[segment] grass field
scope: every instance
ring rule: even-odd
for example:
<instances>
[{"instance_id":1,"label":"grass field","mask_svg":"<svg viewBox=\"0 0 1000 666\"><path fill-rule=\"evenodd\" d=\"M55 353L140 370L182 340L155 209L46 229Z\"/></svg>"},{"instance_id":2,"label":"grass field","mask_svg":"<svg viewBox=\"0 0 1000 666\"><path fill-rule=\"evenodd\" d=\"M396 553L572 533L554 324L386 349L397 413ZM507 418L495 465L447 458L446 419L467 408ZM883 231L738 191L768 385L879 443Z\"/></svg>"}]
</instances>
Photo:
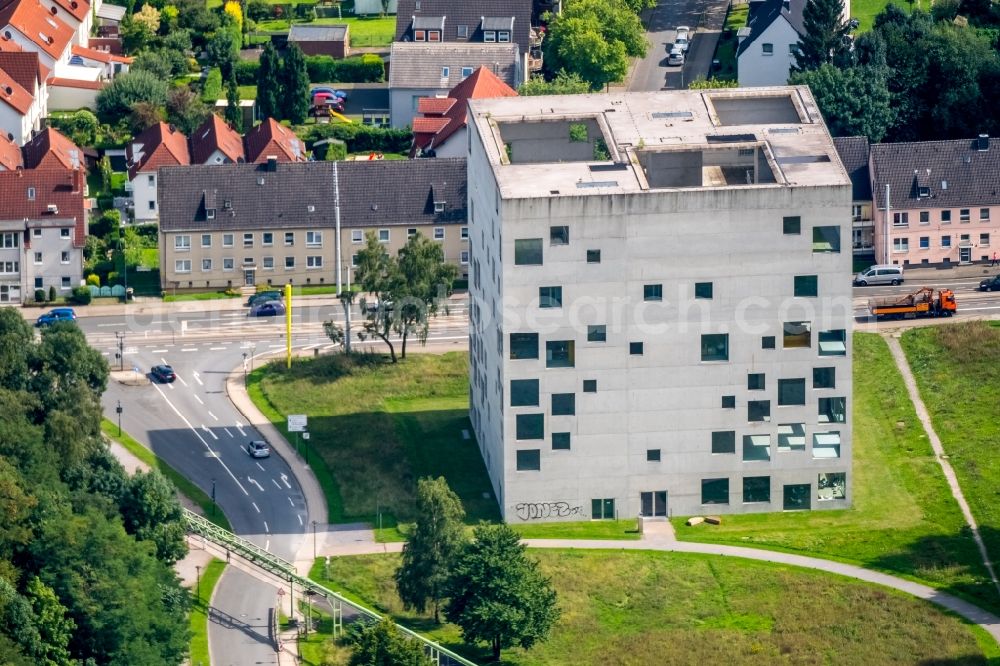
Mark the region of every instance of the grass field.
<instances>
[{"instance_id":1,"label":"grass field","mask_svg":"<svg viewBox=\"0 0 1000 666\"><path fill-rule=\"evenodd\" d=\"M724 525L685 527L683 518L673 519L679 539L737 544L806 553L855 563L919 579L961 595L985 607L998 611L1000 604L981 563L977 551L916 416L884 340L874 334L854 334L854 410L853 509L847 510L725 516Z\"/></svg>"},{"instance_id":2,"label":"grass field","mask_svg":"<svg viewBox=\"0 0 1000 666\"><path fill-rule=\"evenodd\" d=\"M558 593L562 616L548 641L529 650L505 650L503 663L527 666L538 664L773 664L986 664L1000 652L988 635L922 601L889 590L818 572L729 558L644 551L531 550ZM457 626L436 626L431 618L403 611L392 582L399 555L372 555L331 559L329 579L324 580L324 565L317 563L311 576L380 610L474 660L483 660L487 652L462 645Z\"/></svg>"},{"instance_id":3,"label":"grass field","mask_svg":"<svg viewBox=\"0 0 1000 666\"><path fill-rule=\"evenodd\" d=\"M141 265L153 269L159 269L159 252L157 248L143 248L141 251Z\"/></svg>"},{"instance_id":4,"label":"grass field","mask_svg":"<svg viewBox=\"0 0 1000 666\"><path fill-rule=\"evenodd\" d=\"M951 462L993 561L1000 560L1000 435L1000 328L983 322L970 322L960 324L910 329L902 337L902 345L917 381L921 396L931 415L933 425Z\"/></svg>"},{"instance_id":5,"label":"grass field","mask_svg":"<svg viewBox=\"0 0 1000 666\"><path fill-rule=\"evenodd\" d=\"M865 32L872 29L875 17L891 2L908 13L911 7L910 3L897 0L852 0L850 7L851 17L859 20L859 27L857 33ZM931 2L927 0L922 2L918 0L912 4L912 8L920 8L930 12Z\"/></svg>"},{"instance_id":6,"label":"grass field","mask_svg":"<svg viewBox=\"0 0 1000 666\"><path fill-rule=\"evenodd\" d=\"M350 44L355 47L370 47L389 46L394 38L396 20L394 16L381 17L365 17L321 18L308 22L308 25L348 25ZM285 32L289 29L290 23L288 19L273 19L258 22L256 30L260 32Z\"/></svg>"},{"instance_id":7,"label":"grass field","mask_svg":"<svg viewBox=\"0 0 1000 666\"><path fill-rule=\"evenodd\" d=\"M724 25L723 31L717 44L714 59L719 61L719 66L711 71L710 75L720 79L735 80L737 75L736 49L738 45L736 32L746 24L749 11L749 3L740 5L730 5Z\"/></svg>"},{"instance_id":8,"label":"grass field","mask_svg":"<svg viewBox=\"0 0 1000 666\"><path fill-rule=\"evenodd\" d=\"M207 665L211 663L208 642L208 608L214 588L226 565L220 560L213 558L209 564L203 570L197 590L191 589L192 603L189 617L191 634L189 664L202 664Z\"/></svg>"},{"instance_id":9,"label":"grass field","mask_svg":"<svg viewBox=\"0 0 1000 666\"><path fill-rule=\"evenodd\" d=\"M209 300L221 300L237 298L241 298L240 292L215 291L198 292L175 294L166 294L163 298L164 302L204 301Z\"/></svg>"}]
</instances>

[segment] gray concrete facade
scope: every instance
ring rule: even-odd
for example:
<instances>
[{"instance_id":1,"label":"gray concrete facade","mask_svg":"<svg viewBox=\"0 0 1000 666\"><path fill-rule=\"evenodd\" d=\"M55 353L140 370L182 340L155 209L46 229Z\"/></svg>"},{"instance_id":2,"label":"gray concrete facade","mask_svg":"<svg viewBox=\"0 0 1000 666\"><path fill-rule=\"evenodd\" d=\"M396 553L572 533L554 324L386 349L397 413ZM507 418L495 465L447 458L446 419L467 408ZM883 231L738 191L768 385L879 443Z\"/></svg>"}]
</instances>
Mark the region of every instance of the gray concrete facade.
<instances>
[{"instance_id":1,"label":"gray concrete facade","mask_svg":"<svg viewBox=\"0 0 1000 666\"><path fill-rule=\"evenodd\" d=\"M504 517L512 522L695 514L845 508L851 501L851 320L850 182L807 88L771 88L752 91L691 91L470 101L469 152L471 420Z\"/></svg>"}]
</instances>

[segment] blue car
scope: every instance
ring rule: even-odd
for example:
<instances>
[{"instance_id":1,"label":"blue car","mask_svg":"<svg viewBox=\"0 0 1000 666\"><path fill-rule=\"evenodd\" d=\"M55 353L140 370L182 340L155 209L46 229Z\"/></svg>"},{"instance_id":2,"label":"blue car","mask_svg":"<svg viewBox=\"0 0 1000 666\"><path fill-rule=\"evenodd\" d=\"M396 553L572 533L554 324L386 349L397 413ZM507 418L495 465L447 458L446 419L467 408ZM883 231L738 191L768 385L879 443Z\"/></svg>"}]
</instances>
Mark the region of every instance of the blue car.
<instances>
[{"instance_id":1,"label":"blue car","mask_svg":"<svg viewBox=\"0 0 1000 666\"><path fill-rule=\"evenodd\" d=\"M327 87L318 87L311 89L310 96L313 97L320 93L325 93L334 96L343 100L347 100L348 95L345 91L334 89Z\"/></svg>"},{"instance_id":2,"label":"blue car","mask_svg":"<svg viewBox=\"0 0 1000 666\"><path fill-rule=\"evenodd\" d=\"M249 317L271 317L285 315L285 308L282 303L275 301L269 301L262 303L258 303L253 306L248 314Z\"/></svg>"},{"instance_id":3,"label":"blue car","mask_svg":"<svg viewBox=\"0 0 1000 666\"><path fill-rule=\"evenodd\" d=\"M41 327L64 321L75 321L77 317L73 308L56 308L38 317L36 321L36 327Z\"/></svg>"}]
</instances>

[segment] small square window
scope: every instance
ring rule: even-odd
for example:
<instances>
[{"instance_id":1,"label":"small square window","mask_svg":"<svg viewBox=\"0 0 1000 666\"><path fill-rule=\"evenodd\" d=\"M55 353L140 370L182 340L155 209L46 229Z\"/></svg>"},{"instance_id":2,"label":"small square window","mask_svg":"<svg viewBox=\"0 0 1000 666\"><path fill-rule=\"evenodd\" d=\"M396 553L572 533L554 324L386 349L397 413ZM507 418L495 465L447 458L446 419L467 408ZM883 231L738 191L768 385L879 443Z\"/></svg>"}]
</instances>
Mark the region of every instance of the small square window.
<instances>
[{"instance_id":1,"label":"small square window","mask_svg":"<svg viewBox=\"0 0 1000 666\"><path fill-rule=\"evenodd\" d=\"M587 342L606 342L606 325L587 325Z\"/></svg>"},{"instance_id":2,"label":"small square window","mask_svg":"<svg viewBox=\"0 0 1000 666\"><path fill-rule=\"evenodd\" d=\"M713 299L713 282L699 282L694 284L696 285L694 290L696 299Z\"/></svg>"},{"instance_id":3,"label":"small square window","mask_svg":"<svg viewBox=\"0 0 1000 666\"><path fill-rule=\"evenodd\" d=\"M566 368L575 366L575 342L572 340L563 340L559 341L546 341L546 368Z\"/></svg>"},{"instance_id":4,"label":"small square window","mask_svg":"<svg viewBox=\"0 0 1000 666\"><path fill-rule=\"evenodd\" d=\"M551 412L553 416L560 415L575 415L575 394L571 393L557 393L551 395Z\"/></svg>"},{"instance_id":5,"label":"small square window","mask_svg":"<svg viewBox=\"0 0 1000 666\"><path fill-rule=\"evenodd\" d=\"M748 390L765 390L765 373L752 373L748 375L748 379L747 386Z\"/></svg>"},{"instance_id":6,"label":"small square window","mask_svg":"<svg viewBox=\"0 0 1000 666\"><path fill-rule=\"evenodd\" d=\"M234 234L223 234L223 247L233 247L234 243Z\"/></svg>"},{"instance_id":7,"label":"small square window","mask_svg":"<svg viewBox=\"0 0 1000 666\"><path fill-rule=\"evenodd\" d=\"M351 233L351 239L352 243L357 244L362 243L364 239L363 238L363 231L360 229L353 229Z\"/></svg>"},{"instance_id":8,"label":"small square window","mask_svg":"<svg viewBox=\"0 0 1000 666\"><path fill-rule=\"evenodd\" d=\"M990 221L990 208L980 208L980 215L979 217L980 221Z\"/></svg>"},{"instance_id":9,"label":"small square window","mask_svg":"<svg viewBox=\"0 0 1000 666\"><path fill-rule=\"evenodd\" d=\"M774 47L772 43L762 43L762 53L768 56L773 55L774 51Z\"/></svg>"},{"instance_id":10,"label":"small square window","mask_svg":"<svg viewBox=\"0 0 1000 666\"><path fill-rule=\"evenodd\" d=\"M519 450L516 454L516 467L517 471L540 471L540 450L536 449L534 450Z\"/></svg>"},{"instance_id":11,"label":"small square window","mask_svg":"<svg viewBox=\"0 0 1000 666\"><path fill-rule=\"evenodd\" d=\"M390 229L378 229L378 238L379 242L386 243L390 241Z\"/></svg>"},{"instance_id":12,"label":"small square window","mask_svg":"<svg viewBox=\"0 0 1000 666\"><path fill-rule=\"evenodd\" d=\"M758 477L744 477L743 482L743 503L770 502L770 477L766 476Z\"/></svg>"},{"instance_id":13,"label":"small square window","mask_svg":"<svg viewBox=\"0 0 1000 666\"><path fill-rule=\"evenodd\" d=\"M783 219L783 233L787 235L797 235L801 234L801 216L785 216Z\"/></svg>"},{"instance_id":14,"label":"small square window","mask_svg":"<svg viewBox=\"0 0 1000 666\"><path fill-rule=\"evenodd\" d=\"M835 330L821 331L819 334L818 344L819 350L819 356L846 356L847 348L846 344L847 338L845 329L833 329Z\"/></svg>"},{"instance_id":15,"label":"small square window","mask_svg":"<svg viewBox=\"0 0 1000 666\"><path fill-rule=\"evenodd\" d=\"M273 246L273 232L262 232L262 245L267 246Z\"/></svg>"},{"instance_id":16,"label":"small square window","mask_svg":"<svg viewBox=\"0 0 1000 666\"><path fill-rule=\"evenodd\" d=\"M822 389L835 388L835 367L818 367L813 369L813 389Z\"/></svg>"},{"instance_id":17,"label":"small square window","mask_svg":"<svg viewBox=\"0 0 1000 666\"><path fill-rule=\"evenodd\" d=\"M807 510L811 508L811 499L810 501L811 488L811 484L792 484L783 486L783 509L787 511L796 510Z\"/></svg>"},{"instance_id":18,"label":"small square window","mask_svg":"<svg viewBox=\"0 0 1000 666\"><path fill-rule=\"evenodd\" d=\"M778 379L778 406L805 405L805 378L796 378L794 379Z\"/></svg>"},{"instance_id":19,"label":"small square window","mask_svg":"<svg viewBox=\"0 0 1000 666\"><path fill-rule=\"evenodd\" d=\"M61 228L60 231L60 237L63 238L70 238L70 229L68 228Z\"/></svg>"},{"instance_id":20,"label":"small square window","mask_svg":"<svg viewBox=\"0 0 1000 666\"><path fill-rule=\"evenodd\" d=\"M542 265L543 261L542 239L515 239L515 265Z\"/></svg>"},{"instance_id":21,"label":"small square window","mask_svg":"<svg viewBox=\"0 0 1000 666\"><path fill-rule=\"evenodd\" d=\"M816 297L818 294L818 276L814 275L806 275L802 276L794 276L794 297Z\"/></svg>"},{"instance_id":22,"label":"small square window","mask_svg":"<svg viewBox=\"0 0 1000 666\"><path fill-rule=\"evenodd\" d=\"M562 287L557 286L539 287L539 308L562 308Z\"/></svg>"},{"instance_id":23,"label":"small square window","mask_svg":"<svg viewBox=\"0 0 1000 666\"><path fill-rule=\"evenodd\" d=\"M930 246L930 240L929 236L921 236L918 241L920 249L928 249Z\"/></svg>"},{"instance_id":24,"label":"small square window","mask_svg":"<svg viewBox=\"0 0 1000 666\"><path fill-rule=\"evenodd\" d=\"M644 351L643 346L643 342L630 342L629 347L630 355L643 355Z\"/></svg>"},{"instance_id":25,"label":"small square window","mask_svg":"<svg viewBox=\"0 0 1000 666\"><path fill-rule=\"evenodd\" d=\"M783 349L796 348L811 348L811 323L799 321L797 322L785 322L783 325Z\"/></svg>"},{"instance_id":26,"label":"small square window","mask_svg":"<svg viewBox=\"0 0 1000 666\"><path fill-rule=\"evenodd\" d=\"M539 379L522 379L520 380L511 380L510 385L510 403L512 407L519 406L538 406L539 402Z\"/></svg>"},{"instance_id":27,"label":"small square window","mask_svg":"<svg viewBox=\"0 0 1000 666\"><path fill-rule=\"evenodd\" d=\"M295 256L286 256L285 259L285 269L294 269L295 265Z\"/></svg>"},{"instance_id":28,"label":"small square window","mask_svg":"<svg viewBox=\"0 0 1000 666\"><path fill-rule=\"evenodd\" d=\"M210 248L212 245L212 238L211 234L201 234L201 248Z\"/></svg>"},{"instance_id":29,"label":"small square window","mask_svg":"<svg viewBox=\"0 0 1000 666\"><path fill-rule=\"evenodd\" d=\"M920 224L929 224L930 218L929 211L919 211L919 220Z\"/></svg>"},{"instance_id":30,"label":"small square window","mask_svg":"<svg viewBox=\"0 0 1000 666\"><path fill-rule=\"evenodd\" d=\"M960 222L969 222L971 218L970 209L959 209L959 216Z\"/></svg>"},{"instance_id":31,"label":"small square window","mask_svg":"<svg viewBox=\"0 0 1000 666\"><path fill-rule=\"evenodd\" d=\"M442 227L435 227L433 231L434 236L434 240L445 240L445 229Z\"/></svg>"},{"instance_id":32,"label":"small square window","mask_svg":"<svg viewBox=\"0 0 1000 666\"><path fill-rule=\"evenodd\" d=\"M748 422L770 422L770 401L765 400L761 401L748 401Z\"/></svg>"},{"instance_id":33,"label":"small square window","mask_svg":"<svg viewBox=\"0 0 1000 666\"><path fill-rule=\"evenodd\" d=\"M721 399L721 407L725 409L735 409L735 395L724 395Z\"/></svg>"},{"instance_id":34,"label":"small square window","mask_svg":"<svg viewBox=\"0 0 1000 666\"><path fill-rule=\"evenodd\" d=\"M529 359L537 359L539 348L539 338L537 333L510 333L510 360Z\"/></svg>"},{"instance_id":35,"label":"small square window","mask_svg":"<svg viewBox=\"0 0 1000 666\"><path fill-rule=\"evenodd\" d=\"M762 349L775 349L776 343L775 336L763 336L761 340Z\"/></svg>"},{"instance_id":36,"label":"small square window","mask_svg":"<svg viewBox=\"0 0 1000 666\"><path fill-rule=\"evenodd\" d=\"M846 398L842 397L832 397L830 398L819 398L818 403L818 416L821 423L846 423Z\"/></svg>"},{"instance_id":37,"label":"small square window","mask_svg":"<svg viewBox=\"0 0 1000 666\"><path fill-rule=\"evenodd\" d=\"M646 458L647 462L661 462L661 449L647 449L646 454Z\"/></svg>"},{"instance_id":38,"label":"small square window","mask_svg":"<svg viewBox=\"0 0 1000 666\"><path fill-rule=\"evenodd\" d=\"M701 337L701 361L705 362L712 361L728 361L729 357L729 345L728 334L703 334Z\"/></svg>"},{"instance_id":39,"label":"small square window","mask_svg":"<svg viewBox=\"0 0 1000 666\"><path fill-rule=\"evenodd\" d=\"M813 228L813 253L840 253L841 249L840 234L840 226L818 226Z\"/></svg>"},{"instance_id":40,"label":"small square window","mask_svg":"<svg viewBox=\"0 0 1000 666\"><path fill-rule=\"evenodd\" d=\"M735 431L718 431L711 434L711 453L716 454L731 454L735 453Z\"/></svg>"},{"instance_id":41,"label":"small square window","mask_svg":"<svg viewBox=\"0 0 1000 666\"><path fill-rule=\"evenodd\" d=\"M662 301L663 293L662 284L649 284L644 286L644 301Z\"/></svg>"},{"instance_id":42,"label":"small square window","mask_svg":"<svg viewBox=\"0 0 1000 666\"><path fill-rule=\"evenodd\" d=\"M941 248L951 248L951 235L941 235Z\"/></svg>"},{"instance_id":43,"label":"small square window","mask_svg":"<svg viewBox=\"0 0 1000 666\"><path fill-rule=\"evenodd\" d=\"M583 380L583 392L588 393L597 393L597 381L593 379Z\"/></svg>"},{"instance_id":44,"label":"small square window","mask_svg":"<svg viewBox=\"0 0 1000 666\"><path fill-rule=\"evenodd\" d=\"M544 439L544 414L520 414L516 416L516 439L521 440Z\"/></svg>"},{"instance_id":45,"label":"small square window","mask_svg":"<svg viewBox=\"0 0 1000 666\"><path fill-rule=\"evenodd\" d=\"M552 435L552 450L570 450L571 446L571 433L567 432L554 432Z\"/></svg>"},{"instance_id":46,"label":"small square window","mask_svg":"<svg viewBox=\"0 0 1000 666\"><path fill-rule=\"evenodd\" d=\"M550 245L565 245L569 243L569 235L568 226L552 226L550 229Z\"/></svg>"},{"instance_id":47,"label":"small square window","mask_svg":"<svg viewBox=\"0 0 1000 666\"><path fill-rule=\"evenodd\" d=\"M62 276L61 279L61 287L64 288L70 288L71 286L71 278L68 276Z\"/></svg>"},{"instance_id":48,"label":"small square window","mask_svg":"<svg viewBox=\"0 0 1000 666\"><path fill-rule=\"evenodd\" d=\"M729 504L729 478L717 478L715 479L703 479L701 483L702 487L702 504Z\"/></svg>"},{"instance_id":49,"label":"small square window","mask_svg":"<svg viewBox=\"0 0 1000 666\"><path fill-rule=\"evenodd\" d=\"M942 223L950 223L952 219L951 210L942 210L940 215L940 219Z\"/></svg>"},{"instance_id":50,"label":"small square window","mask_svg":"<svg viewBox=\"0 0 1000 666\"><path fill-rule=\"evenodd\" d=\"M601 263L601 250L587 250L586 256L587 260L587 263Z\"/></svg>"}]
</instances>

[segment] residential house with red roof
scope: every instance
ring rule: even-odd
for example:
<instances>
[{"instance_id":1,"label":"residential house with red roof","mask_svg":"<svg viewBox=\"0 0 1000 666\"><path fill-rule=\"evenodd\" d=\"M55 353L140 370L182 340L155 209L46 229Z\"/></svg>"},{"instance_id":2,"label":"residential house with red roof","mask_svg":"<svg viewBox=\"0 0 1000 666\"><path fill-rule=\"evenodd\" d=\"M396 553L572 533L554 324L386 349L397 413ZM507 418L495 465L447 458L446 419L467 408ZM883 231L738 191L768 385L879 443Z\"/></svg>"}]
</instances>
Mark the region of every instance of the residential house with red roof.
<instances>
[{"instance_id":1,"label":"residential house with red roof","mask_svg":"<svg viewBox=\"0 0 1000 666\"><path fill-rule=\"evenodd\" d=\"M41 0L41 5L48 11L50 15L60 20L74 30L73 44L87 46L92 23L91 4L85 0Z\"/></svg>"},{"instance_id":2,"label":"residential house with red roof","mask_svg":"<svg viewBox=\"0 0 1000 666\"><path fill-rule=\"evenodd\" d=\"M23 159L20 147L5 135L0 135L0 172L7 171L14 171L19 168L23 168Z\"/></svg>"},{"instance_id":3,"label":"residential house with red roof","mask_svg":"<svg viewBox=\"0 0 1000 666\"><path fill-rule=\"evenodd\" d=\"M269 161L272 157L278 162L288 162L307 161L304 143L290 129L282 125L272 118L267 119L246 133L244 139L246 162L259 163Z\"/></svg>"},{"instance_id":4,"label":"residential house with red roof","mask_svg":"<svg viewBox=\"0 0 1000 666\"><path fill-rule=\"evenodd\" d=\"M0 40L13 41L25 51L38 53L42 63L50 70L56 69L57 65L64 66L69 64L71 45L76 34L75 30L58 18L52 15L50 10L41 4L41 0L0 0Z\"/></svg>"},{"instance_id":5,"label":"residential house with red roof","mask_svg":"<svg viewBox=\"0 0 1000 666\"><path fill-rule=\"evenodd\" d=\"M213 113L202 125L193 132L190 138L190 150L191 164L221 164L246 162L242 137L225 122L221 117Z\"/></svg>"},{"instance_id":6,"label":"residential house with red roof","mask_svg":"<svg viewBox=\"0 0 1000 666\"><path fill-rule=\"evenodd\" d=\"M22 146L40 126L41 118L47 114L46 99L46 84L43 77L38 54L29 52L10 50L0 52L0 133Z\"/></svg>"},{"instance_id":7,"label":"residential house with red roof","mask_svg":"<svg viewBox=\"0 0 1000 666\"><path fill-rule=\"evenodd\" d=\"M82 283L83 251L87 230L87 212L85 203L86 173L80 150L67 139L51 128L24 146L21 164L0 171L0 229L0 304L15 304L31 299L36 288L48 291L51 286L64 295ZM15 159L10 149L12 142L0 142L0 164L6 167Z\"/></svg>"},{"instance_id":8,"label":"residential house with red roof","mask_svg":"<svg viewBox=\"0 0 1000 666\"><path fill-rule=\"evenodd\" d=\"M430 97L418 99L418 115L413 121L414 140L409 157L464 157L466 153L466 130L468 100L500 97L517 96L517 92L494 74L489 68L481 66L451 90L446 97Z\"/></svg>"},{"instance_id":9,"label":"residential house with red roof","mask_svg":"<svg viewBox=\"0 0 1000 666\"><path fill-rule=\"evenodd\" d=\"M134 203L134 213L136 222L152 222L158 219L157 192L157 169L163 166L185 166L191 164L190 154L187 137L173 126L161 122L149 128L133 139L126 149L129 179Z\"/></svg>"}]
</instances>

